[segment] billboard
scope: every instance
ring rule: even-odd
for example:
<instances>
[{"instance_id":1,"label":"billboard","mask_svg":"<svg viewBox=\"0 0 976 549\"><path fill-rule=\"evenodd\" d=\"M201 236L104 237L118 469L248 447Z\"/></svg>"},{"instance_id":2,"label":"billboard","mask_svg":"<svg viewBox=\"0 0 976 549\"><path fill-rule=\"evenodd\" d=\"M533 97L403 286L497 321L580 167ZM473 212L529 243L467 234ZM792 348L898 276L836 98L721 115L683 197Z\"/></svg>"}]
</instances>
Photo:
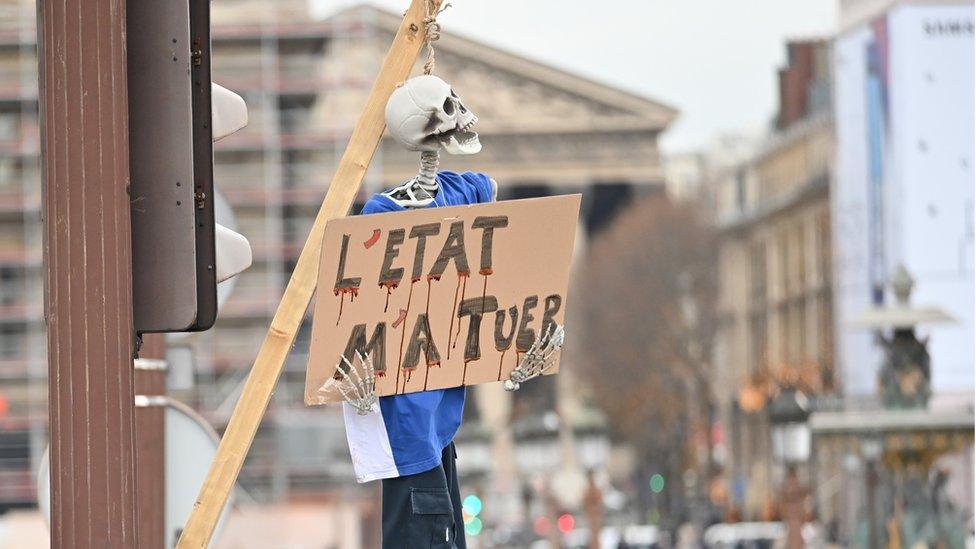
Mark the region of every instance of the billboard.
<instances>
[{"instance_id":1,"label":"billboard","mask_svg":"<svg viewBox=\"0 0 976 549\"><path fill-rule=\"evenodd\" d=\"M879 18L839 36L834 45L835 109L837 140L837 162L832 197L837 357L847 394L875 393L877 367L882 359L871 334L851 329L851 319L873 305L890 304L893 298L886 286L895 268L903 263L917 281L912 303L944 308L960 321L956 325L921 326L920 333L931 336L932 382L935 393L971 392L974 384L973 314L974 98L973 6L969 5L906 5L898 6Z\"/></svg>"}]
</instances>

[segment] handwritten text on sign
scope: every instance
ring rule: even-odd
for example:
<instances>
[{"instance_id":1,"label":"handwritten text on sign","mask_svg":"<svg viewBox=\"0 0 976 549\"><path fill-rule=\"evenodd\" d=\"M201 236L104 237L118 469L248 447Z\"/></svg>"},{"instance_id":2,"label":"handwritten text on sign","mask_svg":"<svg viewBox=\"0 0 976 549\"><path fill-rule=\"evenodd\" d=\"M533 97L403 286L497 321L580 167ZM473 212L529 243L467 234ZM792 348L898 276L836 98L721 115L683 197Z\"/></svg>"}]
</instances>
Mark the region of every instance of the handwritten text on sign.
<instances>
[{"instance_id":1,"label":"handwritten text on sign","mask_svg":"<svg viewBox=\"0 0 976 549\"><path fill-rule=\"evenodd\" d=\"M332 381L342 355L352 361L357 352L371 357L376 370L377 392L380 396L504 380L544 328L564 323L568 277L580 200L579 195L565 196L352 217L330 221L325 230L319 274L306 387L306 404L322 404L342 400Z\"/></svg>"}]
</instances>

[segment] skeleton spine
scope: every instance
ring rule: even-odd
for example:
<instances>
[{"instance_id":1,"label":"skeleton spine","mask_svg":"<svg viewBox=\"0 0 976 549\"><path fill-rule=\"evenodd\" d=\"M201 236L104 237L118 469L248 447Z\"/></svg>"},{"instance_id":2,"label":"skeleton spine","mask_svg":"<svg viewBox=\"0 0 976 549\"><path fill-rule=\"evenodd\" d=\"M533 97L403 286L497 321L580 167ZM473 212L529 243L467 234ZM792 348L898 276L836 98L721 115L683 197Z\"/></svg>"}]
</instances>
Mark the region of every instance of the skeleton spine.
<instances>
[{"instance_id":1,"label":"skeleton spine","mask_svg":"<svg viewBox=\"0 0 976 549\"><path fill-rule=\"evenodd\" d=\"M421 151L421 167L415 182L422 189L428 193L431 197L435 196L438 190L437 175L437 170L439 162L439 153L436 151Z\"/></svg>"}]
</instances>

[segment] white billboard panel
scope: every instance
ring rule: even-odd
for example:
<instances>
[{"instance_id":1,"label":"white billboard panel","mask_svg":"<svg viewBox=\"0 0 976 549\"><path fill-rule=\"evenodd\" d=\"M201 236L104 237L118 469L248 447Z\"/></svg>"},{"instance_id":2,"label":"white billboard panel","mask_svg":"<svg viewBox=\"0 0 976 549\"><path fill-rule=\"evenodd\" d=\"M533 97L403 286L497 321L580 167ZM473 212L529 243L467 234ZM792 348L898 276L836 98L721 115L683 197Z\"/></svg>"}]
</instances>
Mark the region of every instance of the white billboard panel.
<instances>
[{"instance_id":1,"label":"white billboard panel","mask_svg":"<svg viewBox=\"0 0 976 549\"><path fill-rule=\"evenodd\" d=\"M893 296L880 292L896 266L903 263L917 280L914 303L943 307L961 321L957 325L922 327L919 332L930 335L934 390L941 393L972 391L974 366L973 337L973 196L974 102L973 7L965 5L903 5L874 21L840 36L835 43L835 103L838 155L832 195L835 247L835 292L838 357L847 394L875 393L877 366L881 359L870 334L850 329L850 319L873 304L891 303Z\"/></svg>"}]
</instances>

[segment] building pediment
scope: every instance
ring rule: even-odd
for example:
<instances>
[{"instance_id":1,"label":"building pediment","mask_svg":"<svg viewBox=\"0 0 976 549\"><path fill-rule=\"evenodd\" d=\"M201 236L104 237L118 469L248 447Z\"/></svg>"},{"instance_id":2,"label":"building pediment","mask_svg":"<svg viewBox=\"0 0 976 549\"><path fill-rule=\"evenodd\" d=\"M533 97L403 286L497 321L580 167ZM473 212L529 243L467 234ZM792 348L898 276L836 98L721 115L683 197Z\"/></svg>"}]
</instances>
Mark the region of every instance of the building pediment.
<instances>
[{"instance_id":1,"label":"building pediment","mask_svg":"<svg viewBox=\"0 0 976 549\"><path fill-rule=\"evenodd\" d=\"M480 117L479 130L483 133L553 133L618 130L660 132L678 115L674 108L646 98L442 30L441 37L436 44L436 74L448 81L463 100ZM398 15L372 6L362 5L339 13L332 18L335 28L341 28L344 20L356 21L373 27L377 38L375 53L382 57L401 20ZM419 73L423 60L423 54L414 73Z\"/></svg>"}]
</instances>

